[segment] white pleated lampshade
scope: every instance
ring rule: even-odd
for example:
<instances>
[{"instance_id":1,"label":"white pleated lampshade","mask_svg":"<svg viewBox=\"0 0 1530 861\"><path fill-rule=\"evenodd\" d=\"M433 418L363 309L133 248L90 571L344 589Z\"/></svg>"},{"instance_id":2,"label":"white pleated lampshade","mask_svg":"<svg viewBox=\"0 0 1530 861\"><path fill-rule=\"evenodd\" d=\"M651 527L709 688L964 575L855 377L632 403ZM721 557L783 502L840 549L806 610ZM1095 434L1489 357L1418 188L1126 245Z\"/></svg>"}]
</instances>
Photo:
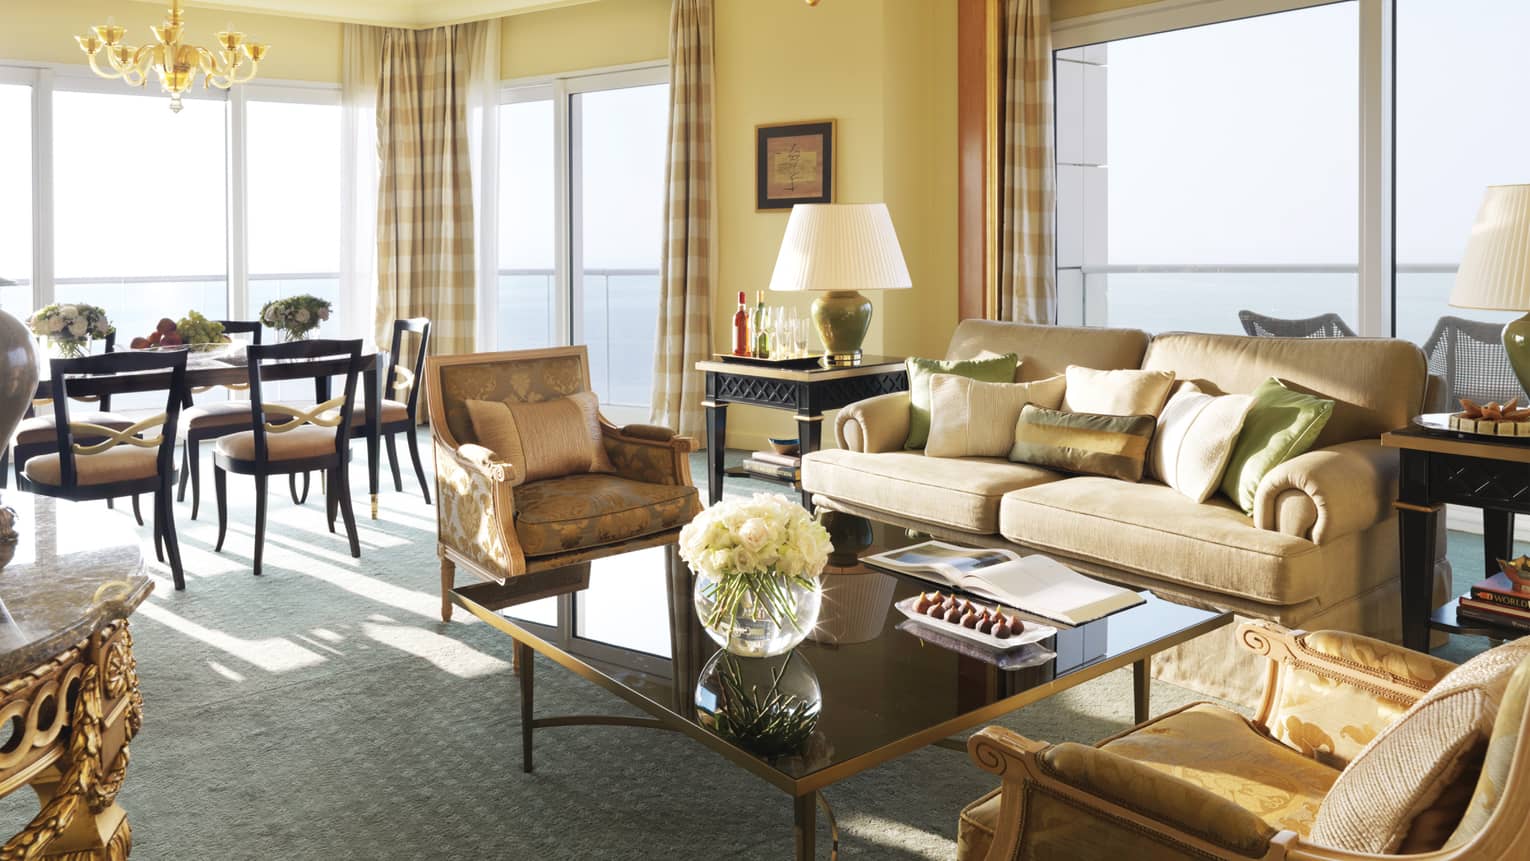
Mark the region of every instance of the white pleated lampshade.
<instances>
[{"instance_id":1,"label":"white pleated lampshade","mask_svg":"<svg viewBox=\"0 0 1530 861\"><path fill-rule=\"evenodd\" d=\"M901 289L913 286L887 206L882 203L866 204L796 204L791 212L769 287L773 291L851 291Z\"/></svg>"},{"instance_id":2,"label":"white pleated lampshade","mask_svg":"<svg viewBox=\"0 0 1530 861\"><path fill-rule=\"evenodd\" d=\"M1470 235L1449 300L1452 306L1477 309L1521 311L1530 310L1530 185L1501 185L1488 188Z\"/></svg>"}]
</instances>

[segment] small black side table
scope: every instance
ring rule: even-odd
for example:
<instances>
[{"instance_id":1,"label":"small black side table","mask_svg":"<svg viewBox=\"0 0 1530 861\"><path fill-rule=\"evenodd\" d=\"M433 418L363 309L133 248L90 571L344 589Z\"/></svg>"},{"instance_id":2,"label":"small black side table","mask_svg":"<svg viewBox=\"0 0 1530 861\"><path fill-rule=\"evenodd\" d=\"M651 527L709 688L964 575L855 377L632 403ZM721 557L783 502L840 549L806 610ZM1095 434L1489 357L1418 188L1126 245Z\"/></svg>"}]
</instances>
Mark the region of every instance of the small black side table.
<instances>
[{"instance_id":1,"label":"small black side table","mask_svg":"<svg viewBox=\"0 0 1530 861\"><path fill-rule=\"evenodd\" d=\"M1399 514L1403 646L1427 652L1431 630L1513 639L1525 634L1512 628L1457 616L1455 595L1444 607L1432 609L1434 563L1437 556L1438 520L1446 503L1483 509L1485 578L1499 571L1495 560L1512 556L1514 513L1530 514L1530 438L1451 437L1411 427L1382 434L1381 445L1400 449L1400 494L1395 506Z\"/></svg>"},{"instance_id":2,"label":"small black side table","mask_svg":"<svg viewBox=\"0 0 1530 861\"><path fill-rule=\"evenodd\" d=\"M798 439L803 456L821 448L822 413L871 397L908 390L908 381L902 357L866 356L860 365L849 367L786 368L744 361L706 360L695 366L705 374L708 451L709 502L716 503L722 498L727 407L731 402L793 411L798 425ZM802 493L803 506L811 508L810 494Z\"/></svg>"}]
</instances>

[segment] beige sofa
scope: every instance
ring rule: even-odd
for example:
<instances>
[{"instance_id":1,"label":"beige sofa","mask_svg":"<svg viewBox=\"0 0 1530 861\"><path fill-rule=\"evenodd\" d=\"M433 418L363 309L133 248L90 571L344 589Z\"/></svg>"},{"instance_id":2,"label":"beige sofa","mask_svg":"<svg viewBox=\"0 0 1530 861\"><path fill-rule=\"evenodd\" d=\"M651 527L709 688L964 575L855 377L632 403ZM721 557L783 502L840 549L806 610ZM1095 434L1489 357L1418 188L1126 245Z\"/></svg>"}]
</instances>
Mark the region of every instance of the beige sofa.
<instances>
[{"instance_id":1,"label":"beige sofa","mask_svg":"<svg viewBox=\"0 0 1530 861\"><path fill-rule=\"evenodd\" d=\"M1243 618L1267 619L1293 628L1346 630L1395 641L1400 637L1397 520L1392 508L1397 482L1397 457L1378 443L1382 432L1405 425L1432 396L1424 357L1414 344L1394 339L1268 339L1174 332L1153 338L1140 331L965 321L950 341L947 358L970 358L984 349L1021 355L1017 380L1044 379L1071 364L1103 369L1140 368L1172 371L1210 391L1249 392L1271 376L1335 401L1335 410L1312 450L1281 465L1262 480L1252 518L1221 494L1200 505L1151 478L1136 484L1101 477L1072 476L997 458L933 458L902 448L909 424L906 392L862 401L841 410L834 424L839 447L806 456L801 481L820 506L869 516L960 542L1009 545L1026 552L1043 552L1090 573L1182 603L1233 610ZM1254 703L1257 676L1235 658L1231 626L1157 658L1157 674L1211 694ZM1436 565L1437 595L1444 596L1450 574L1443 558Z\"/></svg>"}]
</instances>

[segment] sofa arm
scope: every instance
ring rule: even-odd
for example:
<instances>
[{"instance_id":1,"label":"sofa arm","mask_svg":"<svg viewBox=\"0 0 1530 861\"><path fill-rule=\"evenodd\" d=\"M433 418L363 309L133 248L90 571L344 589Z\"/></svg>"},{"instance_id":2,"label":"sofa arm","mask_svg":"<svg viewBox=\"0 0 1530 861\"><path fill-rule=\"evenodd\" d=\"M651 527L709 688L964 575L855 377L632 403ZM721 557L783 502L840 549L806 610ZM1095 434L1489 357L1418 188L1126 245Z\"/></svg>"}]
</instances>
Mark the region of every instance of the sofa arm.
<instances>
[{"instance_id":1,"label":"sofa arm","mask_svg":"<svg viewBox=\"0 0 1530 861\"><path fill-rule=\"evenodd\" d=\"M666 427L651 425L630 425L620 428L603 423L602 428L604 448L618 476L635 481L653 484L678 485L691 485L689 454L697 448L695 438L680 435Z\"/></svg>"},{"instance_id":2,"label":"sofa arm","mask_svg":"<svg viewBox=\"0 0 1530 861\"><path fill-rule=\"evenodd\" d=\"M502 579L525 573L525 557L513 530L515 514L513 488L525 479L520 465L496 460L491 449L469 444L455 449L437 437L435 441L437 483L438 550L444 558L450 549L456 558L469 563L486 575Z\"/></svg>"},{"instance_id":3,"label":"sofa arm","mask_svg":"<svg viewBox=\"0 0 1530 861\"><path fill-rule=\"evenodd\" d=\"M886 452L902 450L908 436L910 421L909 415L910 397L907 392L896 392L867 399L848 405L837 414L835 422L836 439L840 448L860 452Z\"/></svg>"},{"instance_id":4,"label":"sofa arm","mask_svg":"<svg viewBox=\"0 0 1530 861\"><path fill-rule=\"evenodd\" d=\"M1377 734L1455 667L1450 662L1369 637L1342 631L1293 632L1267 621L1244 622L1237 632L1242 646L1270 660L1264 698L1254 719L1272 735L1307 756L1341 769Z\"/></svg>"},{"instance_id":5,"label":"sofa arm","mask_svg":"<svg viewBox=\"0 0 1530 861\"><path fill-rule=\"evenodd\" d=\"M1070 743L1046 747L1000 727L987 727L968 739L969 754L981 768L1000 774L1004 781L1000 809L988 858L1059 857L1113 861L1132 853L1131 836L1141 840L1140 848L1160 848L1165 841L1199 848L1198 856L1260 858L1271 854L1272 844L1280 834L1253 813L1205 789L1131 759L1096 748Z\"/></svg>"},{"instance_id":6,"label":"sofa arm","mask_svg":"<svg viewBox=\"0 0 1530 861\"><path fill-rule=\"evenodd\" d=\"M1254 508L1255 527L1307 538L1319 544L1371 527L1391 516L1398 485L1399 461L1396 451L1382 447L1379 440L1358 440L1308 452L1283 463L1265 475L1256 492Z\"/></svg>"}]
</instances>

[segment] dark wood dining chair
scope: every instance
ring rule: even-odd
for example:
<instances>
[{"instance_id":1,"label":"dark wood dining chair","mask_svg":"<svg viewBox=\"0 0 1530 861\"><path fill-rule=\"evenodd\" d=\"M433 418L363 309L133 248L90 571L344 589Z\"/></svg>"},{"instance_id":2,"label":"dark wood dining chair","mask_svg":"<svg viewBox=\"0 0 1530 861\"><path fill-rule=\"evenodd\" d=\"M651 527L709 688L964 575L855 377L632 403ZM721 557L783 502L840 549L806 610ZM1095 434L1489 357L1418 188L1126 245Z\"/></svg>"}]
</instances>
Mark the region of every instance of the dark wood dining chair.
<instances>
[{"instance_id":1,"label":"dark wood dining chair","mask_svg":"<svg viewBox=\"0 0 1530 861\"><path fill-rule=\"evenodd\" d=\"M53 452L28 457L23 473L33 493L75 500L111 499L122 496L153 495L153 530L157 558L169 564L177 591L186 587L173 514L172 495L176 477L175 451L177 426L185 394L186 351L126 352L51 361L55 437ZM119 428L71 420L69 402L76 396L101 396L110 391L147 392L163 390L167 393L164 412ZM132 375L131 383L110 380L119 375ZM158 426L158 435L145 435Z\"/></svg>"},{"instance_id":2,"label":"dark wood dining chair","mask_svg":"<svg viewBox=\"0 0 1530 861\"><path fill-rule=\"evenodd\" d=\"M239 400L223 400L198 404L187 409L183 415L183 446L182 465L177 500L184 501L188 485L192 493L192 506L191 519L197 520L200 503L200 446L201 442L252 429L249 403ZM226 335L250 335L249 345L261 345L263 325L260 321L219 320ZM237 391L248 390L248 383L234 383L223 388ZM217 387L203 387L192 391L192 397Z\"/></svg>"},{"instance_id":3,"label":"dark wood dining chair","mask_svg":"<svg viewBox=\"0 0 1530 861\"><path fill-rule=\"evenodd\" d=\"M328 524L332 533L337 510L343 518L352 558L360 558L360 546L349 488L350 432L346 418L354 407L357 382L363 363L360 340L319 339L270 345L253 345L247 348L251 429L218 438L214 454L214 478L219 527L215 550L222 551L227 529L227 472L254 476L256 491L256 513L253 573L261 575L266 524L269 476L319 471L324 474ZM344 377L343 395L319 402L309 409L263 402L262 382L313 379L317 389L335 376Z\"/></svg>"},{"instance_id":4,"label":"dark wood dining chair","mask_svg":"<svg viewBox=\"0 0 1530 861\"><path fill-rule=\"evenodd\" d=\"M404 436L424 501L429 505L431 497L417 442L418 410L425 362L430 341L431 322L428 317L394 320L389 363L383 385L396 397L383 399L380 406L381 433L385 442L396 490L402 492L402 480L395 438L399 433ZM365 437L365 408L357 405L352 412L352 438ZM417 335L411 368L400 363L406 335Z\"/></svg>"},{"instance_id":5,"label":"dark wood dining chair","mask_svg":"<svg viewBox=\"0 0 1530 861\"><path fill-rule=\"evenodd\" d=\"M30 404L21 423L19 423L8 448L0 456L0 489L6 487L10 463L14 460L14 471L19 489L26 489L24 470L27 461L33 456L55 451L55 416L42 401L43 414L38 413L38 403ZM111 394L91 395L75 398L79 402L95 404L96 409L74 416L77 421L120 430L134 424L131 418L111 411ZM113 353L116 334L114 330L103 338L104 353Z\"/></svg>"}]
</instances>

